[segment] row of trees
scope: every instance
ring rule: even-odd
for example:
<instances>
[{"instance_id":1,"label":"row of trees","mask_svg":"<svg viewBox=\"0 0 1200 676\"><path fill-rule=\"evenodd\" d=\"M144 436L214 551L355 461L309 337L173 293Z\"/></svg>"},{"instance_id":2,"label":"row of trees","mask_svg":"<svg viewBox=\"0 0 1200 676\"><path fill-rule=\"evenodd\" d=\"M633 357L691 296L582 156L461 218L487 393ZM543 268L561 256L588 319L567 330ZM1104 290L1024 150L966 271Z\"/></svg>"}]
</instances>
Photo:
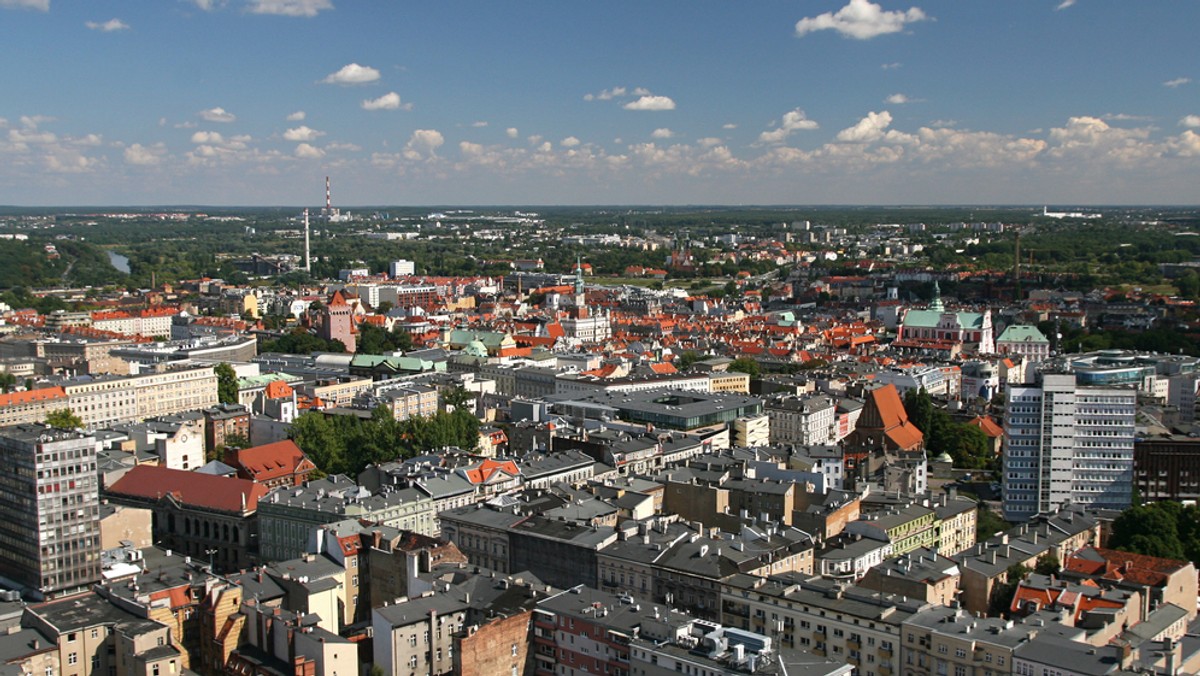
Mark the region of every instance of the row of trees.
<instances>
[{"instance_id":1,"label":"row of trees","mask_svg":"<svg viewBox=\"0 0 1200 676\"><path fill-rule=\"evenodd\" d=\"M1185 506L1175 501L1162 501L1132 507L1124 511L1113 523L1113 531L1108 543L1110 548L1141 554L1200 563L1200 507L1193 505Z\"/></svg>"},{"instance_id":2,"label":"row of trees","mask_svg":"<svg viewBox=\"0 0 1200 676\"><path fill-rule=\"evenodd\" d=\"M479 420L468 409L457 409L453 412L440 411L433 416L397 421L386 407L381 406L373 411L369 419L340 415L330 416L317 412L308 412L298 417L293 424L289 435L323 473L330 474L344 474L353 477L368 465L412 457L448 446L455 446L471 452L478 443Z\"/></svg>"}]
</instances>

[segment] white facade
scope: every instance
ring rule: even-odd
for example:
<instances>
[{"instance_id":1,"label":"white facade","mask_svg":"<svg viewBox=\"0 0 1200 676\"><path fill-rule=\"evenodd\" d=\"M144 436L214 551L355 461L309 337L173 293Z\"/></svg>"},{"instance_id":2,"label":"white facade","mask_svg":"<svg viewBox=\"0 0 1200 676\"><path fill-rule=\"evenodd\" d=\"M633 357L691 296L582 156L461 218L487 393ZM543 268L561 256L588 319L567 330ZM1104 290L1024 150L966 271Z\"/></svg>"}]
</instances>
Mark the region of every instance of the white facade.
<instances>
[{"instance_id":1,"label":"white facade","mask_svg":"<svg viewBox=\"0 0 1200 676\"><path fill-rule=\"evenodd\" d=\"M1123 509L1131 505L1133 472L1134 421L1136 410L1136 393L1134 389L1100 388L1078 386L1073 375L1046 374L1039 386L1015 386L1008 389L1006 399L1004 465L1004 517L1011 521L1025 521L1037 514L1055 512L1068 503L1098 508Z\"/></svg>"},{"instance_id":2,"label":"white facade","mask_svg":"<svg viewBox=\"0 0 1200 676\"><path fill-rule=\"evenodd\" d=\"M410 276L415 274L415 265L413 261L405 260L400 260L394 261L389 264L389 277L396 278L404 276Z\"/></svg>"},{"instance_id":3,"label":"white facade","mask_svg":"<svg viewBox=\"0 0 1200 676\"><path fill-rule=\"evenodd\" d=\"M770 443L785 443L807 445L821 445L833 443L836 438L836 404L832 398L821 394L803 398L790 397L767 402L763 409L770 419Z\"/></svg>"}]
</instances>

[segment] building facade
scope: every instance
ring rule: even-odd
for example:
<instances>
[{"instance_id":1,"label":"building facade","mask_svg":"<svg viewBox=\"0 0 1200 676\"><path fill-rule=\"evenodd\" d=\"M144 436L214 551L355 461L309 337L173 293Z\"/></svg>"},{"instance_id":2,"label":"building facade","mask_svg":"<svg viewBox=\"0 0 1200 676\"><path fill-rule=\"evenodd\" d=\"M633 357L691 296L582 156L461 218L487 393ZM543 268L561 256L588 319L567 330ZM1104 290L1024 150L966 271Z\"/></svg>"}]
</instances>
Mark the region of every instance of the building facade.
<instances>
[{"instance_id":1,"label":"building facade","mask_svg":"<svg viewBox=\"0 0 1200 676\"><path fill-rule=\"evenodd\" d=\"M1009 388L1006 392L1004 467L1004 518L1010 521L1025 521L1040 513L1051 513L1068 503L1097 508L1124 509L1131 504L1132 496L1136 401L1136 391L1131 388L1102 388L1077 385L1074 374L1044 374L1039 384Z\"/></svg>"}]
</instances>

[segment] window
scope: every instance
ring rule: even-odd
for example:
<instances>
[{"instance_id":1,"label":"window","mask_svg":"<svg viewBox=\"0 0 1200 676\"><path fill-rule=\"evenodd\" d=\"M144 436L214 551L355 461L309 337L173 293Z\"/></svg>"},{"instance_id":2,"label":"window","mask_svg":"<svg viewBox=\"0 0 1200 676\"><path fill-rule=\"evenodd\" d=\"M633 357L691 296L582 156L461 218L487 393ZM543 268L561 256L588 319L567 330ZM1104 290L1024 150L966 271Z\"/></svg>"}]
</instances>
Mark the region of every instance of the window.
<instances>
[{"instance_id":1,"label":"window","mask_svg":"<svg viewBox=\"0 0 1200 676\"><path fill-rule=\"evenodd\" d=\"M514 642L511 647L511 655L515 657L516 656L518 655L518 645Z\"/></svg>"},{"instance_id":2,"label":"window","mask_svg":"<svg viewBox=\"0 0 1200 676\"><path fill-rule=\"evenodd\" d=\"M98 629L94 628L91 631L90 635L92 639L97 639L99 634L99 633Z\"/></svg>"},{"instance_id":3,"label":"window","mask_svg":"<svg viewBox=\"0 0 1200 676\"><path fill-rule=\"evenodd\" d=\"M418 659L416 655L414 655L410 657L409 662L409 667L414 669L417 665L417 661Z\"/></svg>"},{"instance_id":4,"label":"window","mask_svg":"<svg viewBox=\"0 0 1200 676\"><path fill-rule=\"evenodd\" d=\"M78 660L78 655L75 651L68 654L67 661L69 665L73 665L77 664Z\"/></svg>"}]
</instances>

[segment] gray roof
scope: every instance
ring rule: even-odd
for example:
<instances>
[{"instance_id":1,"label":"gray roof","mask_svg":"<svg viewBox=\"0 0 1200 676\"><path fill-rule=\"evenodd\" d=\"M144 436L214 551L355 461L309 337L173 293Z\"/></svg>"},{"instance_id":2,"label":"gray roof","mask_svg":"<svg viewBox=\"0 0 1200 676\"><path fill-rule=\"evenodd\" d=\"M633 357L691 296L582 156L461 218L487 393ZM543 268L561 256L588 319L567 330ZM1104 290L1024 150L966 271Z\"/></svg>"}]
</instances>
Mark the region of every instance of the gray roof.
<instances>
[{"instance_id":1,"label":"gray roof","mask_svg":"<svg viewBox=\"0 0 1200 676\"><path fill-rule=\"evenodd\" d=\"M1102 676L1108 674L1112 674L1121 670L1121 659L1120 648L1116 646L1095 647L1086 643L1072 641L1053 635L1038 634L1014 651L1014 661L1018 659L1052 667L1064 668L1074 674Z\"/></svg>"}]
</instances>

